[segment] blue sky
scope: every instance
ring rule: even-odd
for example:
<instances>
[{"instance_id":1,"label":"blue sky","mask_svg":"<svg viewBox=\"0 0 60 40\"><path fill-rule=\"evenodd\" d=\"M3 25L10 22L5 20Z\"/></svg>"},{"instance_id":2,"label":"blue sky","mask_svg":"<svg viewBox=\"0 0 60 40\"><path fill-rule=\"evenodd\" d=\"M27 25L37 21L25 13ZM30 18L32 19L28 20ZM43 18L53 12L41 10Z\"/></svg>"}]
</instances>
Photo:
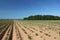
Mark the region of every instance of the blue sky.
<instances>
[{"instance_id":1,"label":"blue sky","mask_svg":"<svg viewBox=\"0 0 60 40\"><path fill-rule=\"evenodd\" d=\"M0 18L6 18L13 19L17 18L15 19L22 18L32 15L53 15L60 16L60 0L0 0Z\"/></svg>"}]
</instances>

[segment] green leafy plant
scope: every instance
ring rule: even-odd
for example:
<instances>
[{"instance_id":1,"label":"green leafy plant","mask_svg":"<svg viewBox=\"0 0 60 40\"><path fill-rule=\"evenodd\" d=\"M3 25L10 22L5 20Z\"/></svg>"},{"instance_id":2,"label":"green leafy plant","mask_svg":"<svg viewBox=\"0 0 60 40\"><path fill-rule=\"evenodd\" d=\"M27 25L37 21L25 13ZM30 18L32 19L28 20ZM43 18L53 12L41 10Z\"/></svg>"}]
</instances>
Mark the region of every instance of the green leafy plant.
<instances>
[{"instance_id":1,"label":"green leafy plant","mask_svg":"<svg viewBox=\"0 0 60 40\"><path fill-rule=\"evenodd\" d=\"M46 33L45 34L45 35L50 37L52 35L50 35Z\"/></svg>"},{"instance_id":2,"label":"green leafy plant","mask_svg":"<svg viewBox=\"0 0 60 40\"><path fill-rule=\"evenodd\" d=\"M40 33L43 33L41 30Z\"/></svg>"},{"instance_id":3,"label":"green leafy plant","mask_svg":"<svg viewBox=\"0 0 60 40\"><path fill-rule=\"evenodd\" d=\"M34 31L24 26L26 28L32 32L34 32Z\"/></svg>"},{"instance_id":4,"label":"green leafy plant","mask_svg":"<svg viewBox=\"0 0 60 40\"><path fill-rule=\"evenodd\" d=\"M59 31L59 35L60 37L60 33Z\"/></svg>"},{"instance_id":5,"label":"green leafy plant","mask_svg":"<svg viewBox=\"0 0 60 40\"><path fill-rule=\"evenodd\" d=\"M37 35L39 34L35 33L36 36L39 36Z\"/></svg>"},{"instance_id":6,"label":"green leafy plant","mask_svg":"<svg viewBox=\"0 0 60 40\"><path fill-rule=\"evenodd\" d=\"M26 35L27 33L22 27L22 31L23 30Z\"/></svg>"},{"instance_id":7,"label":"green leafy plant","mask_svg":"<svg viewBox=\"0 0 60 40\"><path fill-rule=\"evenodd\" d=\"M32 40L32 38L29 34L28 36L29 40Z\"/></svg>"}]
</instances>

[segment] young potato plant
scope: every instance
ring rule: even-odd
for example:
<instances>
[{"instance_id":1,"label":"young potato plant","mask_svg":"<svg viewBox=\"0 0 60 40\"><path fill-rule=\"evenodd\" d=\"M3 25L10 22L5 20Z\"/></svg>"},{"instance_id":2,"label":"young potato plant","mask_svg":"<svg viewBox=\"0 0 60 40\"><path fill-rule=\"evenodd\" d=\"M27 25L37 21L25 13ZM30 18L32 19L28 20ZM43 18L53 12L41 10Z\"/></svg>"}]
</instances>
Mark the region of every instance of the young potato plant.
<instances>
[{"instance_id":1,"label":"young potato plant","mask_svg":"<svg viewBox=\"0 0 60 40\"><path fill-rule=\"evenodd\" d=\"M43 33L41 30L40 33Z\"/></svg>"},{"instance_id":2,"label":"young potato plant","mask_svg":"<svg viewBox=\"0 0 60 40\"><path fill-rule=\"evenodd\" d=\"M60 37L60 33L59 31L59 35Z\"/></svg>"},{"instance_id":3,"label":"young potato plant","mask_svg":"<svg viewBox=\"0 0 60 40\"><path fill-rule=\"evenodd\" d=\"M7 35L5 39L5 40L9 40L8 39L10 35L11 29L10 28L12 27L10 27L7 33Z\"/></svg>"},{"instance_id":4,"label":"young potato plant","mask_svg":"<svg viewBox=\"0 0 60 40\"><path fill-rule=\"evenodd\" d=\"M17 35L17 39L19 39L19 36L17 32L16 37Z\"/></svg>"},{"instance_id":5,"label":"young potato plant","mask_svg":"<svg viewBox=\"0 0 60 40\"><path fill-rule=\"evenodd\" d=\"M24 26L26 28L29 30L33 33L34 31Z\"/></svg>"},{"instance_id":6,"label":"young potato plant","mask_svg":"<svg viewBox=\"0 0 60 40\"><path fill-rule=\"evenodd\" d=\"M34 29L36 28L30 27L31 28L37 31L39 30Z\"/></svg>"},{"instance_id":7,"label":"young potato plant","mask_svg":"<svg viewBox=\"0 0 60 40\"><path fill-rule=\"evenodd\" d=\"M24 33L28 35L29 40L32 40L31 36L29 35L28 34L23 28L21 29L25 32Z\"/></svg>"},{"instance_id":8,"label":"young potato plant","mask_svg":"<svg viewBox=\"0 0 60 40\"><path fill-rule=\"evenodd\" d=\"M37 35L39 34L35 33L36 36L39 36Z\"/></svg>"},{"instance_id":9,"label":"young potato plant","mask_svg":"<svg viewBox=\"0 0 60 40\"><path fill-rule=\"evenodd\" d=\"M2 32L4 28L6 28L7 25L4 25L4 26L0 28L0 32Z\"/></svg>"},{"instance_id":10,"label":"young potato plant","mask_svg":"<svg viewBox=\"0 0 60 40\"><path fill-rule=\"evenodd\" d=\"M47 33L44 34L49 37L52 36Z\"/></svg>"},{"instance_id":11,"label":"young potato plant","mask_svg":"<svg viewBox=\"0 0 60 40\"><path fill-rule=\"evenodd\" d=\"M32 40L32 38L29 34L28 36L29 40Z\"/></svg>"},{"instance_id":12,"label":"young potato plant","mask_svg":"<svg viewBox=\"0 0 60 40\"><path fill-rule=\"evenodd\" d=\"M22 31L23 30L26 35L27 33L22 27Z\"/></svg>"}]
</instances>

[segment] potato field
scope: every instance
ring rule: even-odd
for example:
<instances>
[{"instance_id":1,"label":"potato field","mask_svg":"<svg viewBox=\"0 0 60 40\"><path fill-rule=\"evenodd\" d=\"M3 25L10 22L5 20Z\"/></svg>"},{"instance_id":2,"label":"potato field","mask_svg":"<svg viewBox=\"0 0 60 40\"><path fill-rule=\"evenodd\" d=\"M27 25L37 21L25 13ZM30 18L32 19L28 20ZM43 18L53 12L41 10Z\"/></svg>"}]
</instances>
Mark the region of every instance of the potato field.
<instances>
[{"instance_id":1,"label":"potato field","mask_svg":"<svg viewBox=\"0 0 60 40\"><path fill-rule=\"evenodd\" d=\"M60 20L0 20L0 40L60 40Z\"/></svg>"}]
</instances>

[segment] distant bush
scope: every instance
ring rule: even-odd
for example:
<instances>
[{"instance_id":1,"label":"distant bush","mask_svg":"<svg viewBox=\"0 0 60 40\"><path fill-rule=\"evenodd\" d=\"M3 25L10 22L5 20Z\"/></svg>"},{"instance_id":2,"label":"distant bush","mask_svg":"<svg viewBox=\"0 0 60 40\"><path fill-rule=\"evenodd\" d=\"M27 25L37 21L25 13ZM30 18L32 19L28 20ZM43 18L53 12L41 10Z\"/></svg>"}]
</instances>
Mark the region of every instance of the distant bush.
<instances>
[{"instance_id":1,"label":"distant bush","mask_svg":"<svg viewBox=\"0 0 60 40\"><path fill-rule=\"evenodd\" d=\"M60 20L60 17L59 16L47 15L33 15L35 16L30 16L23 19L25 20Z\"/></svg>"}]
</instances>

